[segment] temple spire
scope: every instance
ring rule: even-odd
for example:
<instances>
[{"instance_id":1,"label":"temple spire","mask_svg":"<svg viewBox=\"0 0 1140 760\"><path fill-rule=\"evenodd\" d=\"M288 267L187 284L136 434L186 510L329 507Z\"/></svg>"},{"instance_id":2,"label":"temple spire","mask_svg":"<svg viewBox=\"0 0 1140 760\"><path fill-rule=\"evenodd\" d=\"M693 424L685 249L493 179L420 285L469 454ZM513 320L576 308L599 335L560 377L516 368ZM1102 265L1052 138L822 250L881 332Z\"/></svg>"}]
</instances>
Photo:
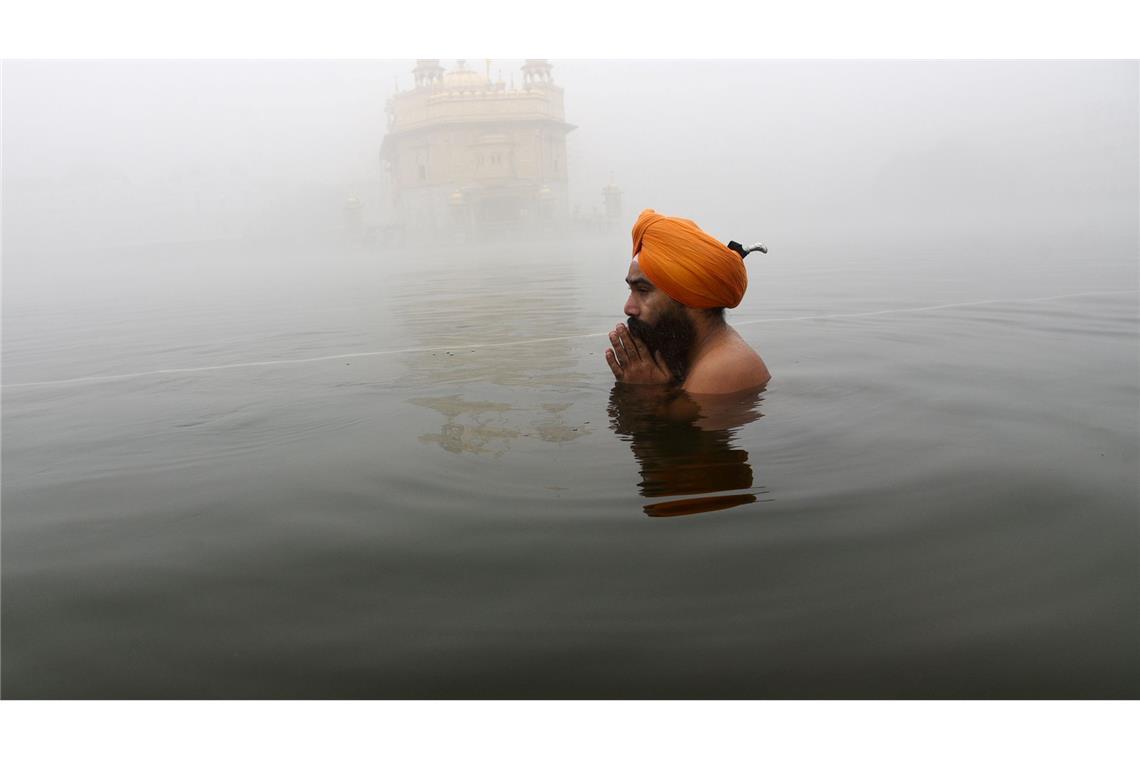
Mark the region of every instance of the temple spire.
<instances>
[{"instance_id":1,"label":"temple spire","mask_svg":"<svg viewBox=\"0 0 1140 760\"><path fill-rule=\"evenodd\" d=\"M552 84L552 78L551 73L552 67L547 59L525 59L522 69L524 77L524 87L529 87L534 84L543 84L547 85Z\"/></svg>"},{"instance_id":2,"label":"temple spire","mask_svg":"<svg viewBox=\"0 0 1140 760\"><path fill-rule=\"evenodd\" d=\"M442 81L444 70L440 63L439 59L417 59L413 73L416 88L437 84Z\"/></svg>"}]
</instances>

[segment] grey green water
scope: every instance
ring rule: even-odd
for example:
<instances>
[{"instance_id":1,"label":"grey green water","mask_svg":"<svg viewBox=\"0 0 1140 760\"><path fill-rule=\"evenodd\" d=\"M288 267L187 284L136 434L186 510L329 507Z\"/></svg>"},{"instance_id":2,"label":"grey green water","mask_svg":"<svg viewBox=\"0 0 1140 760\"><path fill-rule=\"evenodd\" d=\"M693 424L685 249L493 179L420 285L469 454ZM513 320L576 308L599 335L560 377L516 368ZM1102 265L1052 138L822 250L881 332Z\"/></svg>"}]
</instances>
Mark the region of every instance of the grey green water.
<instances>
[{"instance_id":1,"label":"grey green water","mask_svg":"<svg viewBox=\"0 0 1140 760\"><path fill-rule=\"evenodd\" d=\"M749 259L751 290L729 320L761 352L775 376L769 387L701 424L661 421L641 402L617 392L603 361L604 333L621 318L628 241L622 237L536 248L501 247L416 257L319 241L186 243L72 255L60 267L8 250L4 270L2 687L4 698L1007 698L1140 697L1137 522L1140 373L1136 246L1128 240L1091 263L1066 246L918 244L789 250Z\"/></svg>"}]
</instances>

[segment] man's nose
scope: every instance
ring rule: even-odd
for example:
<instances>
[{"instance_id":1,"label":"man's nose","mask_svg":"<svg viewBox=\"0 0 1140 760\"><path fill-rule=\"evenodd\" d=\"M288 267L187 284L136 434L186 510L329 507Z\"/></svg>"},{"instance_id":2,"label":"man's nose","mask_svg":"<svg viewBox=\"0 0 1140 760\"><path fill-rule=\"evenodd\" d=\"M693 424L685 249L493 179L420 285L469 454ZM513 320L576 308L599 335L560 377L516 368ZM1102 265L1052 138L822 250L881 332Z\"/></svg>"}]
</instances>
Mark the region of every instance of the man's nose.
<instances>
[{"instance_id":1,"label":"man's nose","mask_svg":"<svg viewBox=\"0 0 1140 760\"><path fill-rule=\"evenodd\" d=\"M640 314L634 299L631 294L624 307L624 312L627 317L636 317Z\"/></svg>"}]
</instances>

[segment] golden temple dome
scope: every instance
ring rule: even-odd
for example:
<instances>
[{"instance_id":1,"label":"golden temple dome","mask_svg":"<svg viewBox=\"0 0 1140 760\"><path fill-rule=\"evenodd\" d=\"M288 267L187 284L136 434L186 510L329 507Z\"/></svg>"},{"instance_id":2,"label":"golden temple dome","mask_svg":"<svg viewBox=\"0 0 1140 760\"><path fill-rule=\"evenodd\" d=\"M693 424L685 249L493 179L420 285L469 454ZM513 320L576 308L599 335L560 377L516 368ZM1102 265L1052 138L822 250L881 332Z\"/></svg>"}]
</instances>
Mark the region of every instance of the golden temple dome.
<instances>
[{"instance_id":1,"label":"golden temple dome","mask_svg":"<svg viewBox=\"0 0 1140 760\"><path fill-rule=\"evenodd\" d=\"M445 89L460 90L466 90L487 87L491 81L485 76L473 70L466 68L464 59L457 62L458 67L443 74L443 85Z\"/></svg>"}]
</instances>

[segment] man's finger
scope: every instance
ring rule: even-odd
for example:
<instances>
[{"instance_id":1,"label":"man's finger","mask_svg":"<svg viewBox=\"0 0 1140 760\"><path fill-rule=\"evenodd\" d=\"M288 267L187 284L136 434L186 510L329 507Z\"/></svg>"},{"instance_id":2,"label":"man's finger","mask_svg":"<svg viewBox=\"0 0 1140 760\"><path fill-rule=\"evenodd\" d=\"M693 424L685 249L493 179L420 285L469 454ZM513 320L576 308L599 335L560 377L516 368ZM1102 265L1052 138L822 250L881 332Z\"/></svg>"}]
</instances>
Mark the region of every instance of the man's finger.
<instances>
[{"instance_id":1,"label":"man's finger","mask_svg":"<svg viewBox=\"0 0 1140 760\"><path fill-rule=\"evenodd\" d=\"M607 349L605 353L605 357L608 364L616 379L620 379L623 371L615 356L613 351L611 349Z\"/></svg>"},{"instance_id":2,"label":"man's finger","mask_svg":"<svg viewBox=\"0 0 1140 760\"><path fill-rule=\"evenodd\" d=\"M635 336L630 333L630 338L633 344L636 348L640 357L653 361L654 361L654 356L645 342L641 339Z\"/></svg>"},{"instance_id":3,"label":"man's finger","mask_svg":"<svg viewBox=\"0 0 1140 760\"><path fill-rule=\"evenodd\" d=\"M617 329L618 335L623 344L626 348L631 360L635 361L639 360L645 355L641 350L641 344L630 332L626 326L618 324Z\"/></svg>"},{"instance_id":4,"label":"man's finger","mask_svg":"<svg viewBox=\"0 0 1140 760\"><path fill-rule=\"evenodd\" d=\"M616 331L609 333L609 339L613 348L613 351L618 361L623 367L629 365L629 358L626 350L620 340Z\"/></svg>"}]
</instances>

